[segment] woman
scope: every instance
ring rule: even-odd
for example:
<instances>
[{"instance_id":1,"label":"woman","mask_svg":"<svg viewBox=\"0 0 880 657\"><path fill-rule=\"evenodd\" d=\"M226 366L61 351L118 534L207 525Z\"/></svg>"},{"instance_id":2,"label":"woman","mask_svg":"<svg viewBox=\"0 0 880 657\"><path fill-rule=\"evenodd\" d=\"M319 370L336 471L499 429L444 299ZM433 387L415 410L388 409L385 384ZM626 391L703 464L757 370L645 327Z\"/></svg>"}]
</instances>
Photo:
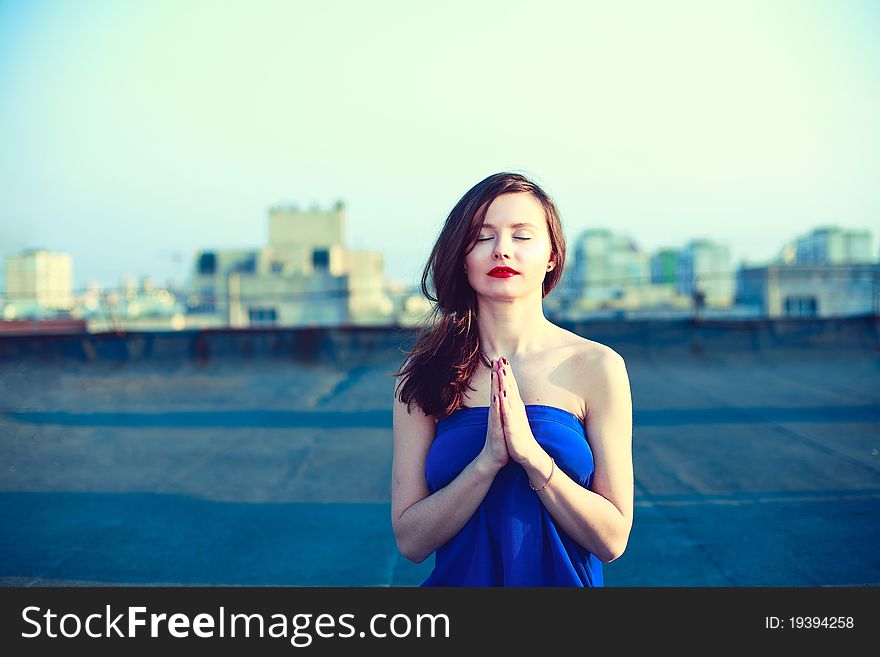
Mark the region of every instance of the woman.
<instances>
[{"instance_id":1,"label":"woman","mask_svg":"<svg viewBox=\"0 0 880 657\"><path fill-rule=\"evenodd\" d=\"M422 586L603 586L602 564L622 555L632 526L633 478L631 448L632 408L628 377L623 359L610 348L553 325L543 315L542 300L560 280L565 259L564 234L555 204L541 188L520 174L500 173L488 177L466 193L449 214L422 276L422 292L435 304L433 316L422 329L397 376L393 414L392 523L400 553L417 564L436 551L435 569ZM425 284L430 273L437 296L432 296Z\"/></svg>"}]
</instances>

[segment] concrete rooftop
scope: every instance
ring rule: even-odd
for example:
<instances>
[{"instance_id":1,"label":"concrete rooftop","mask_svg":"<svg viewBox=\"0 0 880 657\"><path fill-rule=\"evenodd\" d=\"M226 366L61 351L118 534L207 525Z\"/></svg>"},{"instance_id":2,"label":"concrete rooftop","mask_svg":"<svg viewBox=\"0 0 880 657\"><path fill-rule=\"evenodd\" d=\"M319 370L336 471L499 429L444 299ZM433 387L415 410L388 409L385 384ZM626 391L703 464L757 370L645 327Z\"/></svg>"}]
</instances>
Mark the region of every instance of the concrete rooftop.
<instances>
[{"instance_id":1,"label":"concrete rooftop","mask_svg":"<svg viewBox=\"0 0 880 657\"><path fill-rule=\"evenodd\" d=\"M397 357L366 364L300 363L290 359L218 359L207 363L6 361L0 364L0 584L8 586L57 585L281 585L360 586L417 585L429 574L434 558L416 566L398 554L390 524L391 400ZM877 349L813 350L807 348L779 352L642 353L627 358L634 405L635 522L628 547L622 558L604 566L606 586L799 586L880 585L880 353Z\"/></svg>"}]
</instances>

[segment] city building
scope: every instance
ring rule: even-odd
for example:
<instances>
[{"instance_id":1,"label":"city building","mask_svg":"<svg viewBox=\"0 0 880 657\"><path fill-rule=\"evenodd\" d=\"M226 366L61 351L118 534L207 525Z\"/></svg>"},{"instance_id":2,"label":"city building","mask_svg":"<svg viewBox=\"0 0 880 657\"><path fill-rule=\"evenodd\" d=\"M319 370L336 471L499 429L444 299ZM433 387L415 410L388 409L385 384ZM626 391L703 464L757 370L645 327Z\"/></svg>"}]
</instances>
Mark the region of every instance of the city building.
<instances>
[{"instance_id":1,"label":"city building","mask_svg":"<svg viewBox=\"0 0 880 657\"><path fill-rule=\"evenodd\" d=\"M625 295L625 290L649 284L651 279L649 257L638 249L634 241L628 236L615 233L607 229L589 229L582 232L575 241L571 250L574 258L568 271L566 285L574 295L582 299L601 301L618 299Z\"/></svg>"},{"instance_id":2,"label":"city building","mask_svg":"<svg viewBox=\"0 0 880 657\"><path fill-rule=\"evenodd\" d=\"M827 317L877 314L880 310L880 264L794 264L790 265L778 264L755 267L742 267L737 273L737 303L757 309L761 315L769 318L788 317Z\"/></svg>"},{"instance_id":3,"label":"city building","mask_svg":"<svg viewBox=\"0 0 880 657\"><path fill-rule=\"evenodd\" d=\"M677 268L678 284L677 290L680 295L701 299L697 304L718 307L728 307L732 305L735 291L735 280L731 264L730 250L728 246L706 239L695 239L690 241L679 251Z\"/></svg>"},{"instance_id":4,"label":"city building","mask_svg":"<svg viewBox=\"0 0 880 657\"><path fill-rule=\"evenodd\" d=\"M382 254L377 252L347 249L345 235L345 205L339 201L329 210L314 208L304 212L293 206L274 207L269 210L269 241L265 248L200 251L196 256L189 302L188 324L200 326L317 326L387 324L394 322L396 304L389 295Z\"/></svg>"},{"instance_id":5,"label":"city building","mask_svg":"<svg viewBox=\"0 0 880 657\"><path fill-rule=\"evenodd\" d=\"M678 249L672 248L663 248L656 251L651 258L650 262L651 272L651 283L660 285L667 284L675 285L678 280L678 263L679 253Z\"/></svg>"},{"instance_id":6,"label":"city building","mask_svg":"<svg viewBox=\"0 0 880 657\"><path fill-rule=\"evenodd\" d=\"M677 252L669 248L652 257L641 251L630 237L604 229L590 229L582 232L573 242L571 260L567 263L558 295L554 292L545 299L545 307L553 317L563 320L607 315L620 316L640 308L661 309L673 309L685 313L691 304L690 297L683 297L676 291Z\"/></svg>"},{"instance_id":7,"label":"city building","mask_svg":"<svg viewBox=\"0 0 880 657\"><path fill-rule=\"evenodd\" d=\"M30 249L6 258L4 268L5 272L6 302L4 309L4 319L13 319L46 317L66 313L74 307L73 286L73 261L71 255L39 249Z\"/></svg>"},{"instance_id":8,"label":"city building","mask_svg":"<svg viewBox=\"0 0 880 657\"><path fill-rule=\"evenodd\" d=\"M189 316L199 316L199 326L226 326L229 318L229 277L237 273L257 273L259 266L265 269L268 265L264 258L261 262L261 252L257 249L229 249L200 251L195 254L195 264L190 283L190 292L187 302Z\"/></svg>"},{"instance_id":9,"label":"city building","mask_svg":"<svg viewBox=\"0 0 880 657\"><path fill-rule=\"evenodd\" d=\"M871 252L872 238L870 231L865 229L859 230L846 229L833 226L825 226L816 228L806 235L796 238L793 244L794 248L788 251L794 255L793 262L800 264L846 264L869 263L876 262Z\"/></svg>"}]
</instances>

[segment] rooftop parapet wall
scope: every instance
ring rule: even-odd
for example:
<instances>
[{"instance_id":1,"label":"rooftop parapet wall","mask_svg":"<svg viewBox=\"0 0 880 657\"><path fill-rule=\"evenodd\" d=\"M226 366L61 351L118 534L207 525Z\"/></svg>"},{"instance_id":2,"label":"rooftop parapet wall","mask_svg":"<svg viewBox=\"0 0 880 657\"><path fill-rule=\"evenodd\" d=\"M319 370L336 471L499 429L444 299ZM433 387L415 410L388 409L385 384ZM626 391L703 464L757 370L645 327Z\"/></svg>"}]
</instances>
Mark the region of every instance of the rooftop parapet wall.
<instances>
[{"instance_id":1,"label":"rooftop parapet wall","mask_svg":"<svg viewBox=\"0 0 880 657\"><path fill-rule=\"evenodd\" d=\"M403 360L404 350L411 348L415 335L414 329L399 327L204 329L173 332L134 332L57 335L0 335L0 362L14 362L23 360L93 362L165 362L255 359L285 359L305 363L338 363L352 366L385 361ZM626 359L747 354L789 354L880 353L880 315L860 317L805 319L717 320L607 320L564 323L563 327L581 336L612 347Z\"/></svg>"}]
</instances>

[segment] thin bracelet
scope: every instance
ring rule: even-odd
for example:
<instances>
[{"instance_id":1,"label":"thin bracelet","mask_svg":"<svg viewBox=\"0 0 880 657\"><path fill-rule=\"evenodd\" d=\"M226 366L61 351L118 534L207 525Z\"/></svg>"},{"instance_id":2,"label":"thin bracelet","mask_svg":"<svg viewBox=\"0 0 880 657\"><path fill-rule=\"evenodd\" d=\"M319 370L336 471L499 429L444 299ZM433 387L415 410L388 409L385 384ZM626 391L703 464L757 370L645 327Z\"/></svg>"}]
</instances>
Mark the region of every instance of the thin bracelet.
<instances>
[{"instance_id":1,"label":"thin bracelet","mask_svg":"<svg viewBox=\"0 0 880 657\"><path fill-rule=\"evenodd\" d=\"M552 478L555 471L555 460L551 456L551 472L547 480L544 485L540 488L536 488L532 485L529 479L529 484L532 489L537 492L543 491L549 484Z\"/></svg>"}]
</instances>

